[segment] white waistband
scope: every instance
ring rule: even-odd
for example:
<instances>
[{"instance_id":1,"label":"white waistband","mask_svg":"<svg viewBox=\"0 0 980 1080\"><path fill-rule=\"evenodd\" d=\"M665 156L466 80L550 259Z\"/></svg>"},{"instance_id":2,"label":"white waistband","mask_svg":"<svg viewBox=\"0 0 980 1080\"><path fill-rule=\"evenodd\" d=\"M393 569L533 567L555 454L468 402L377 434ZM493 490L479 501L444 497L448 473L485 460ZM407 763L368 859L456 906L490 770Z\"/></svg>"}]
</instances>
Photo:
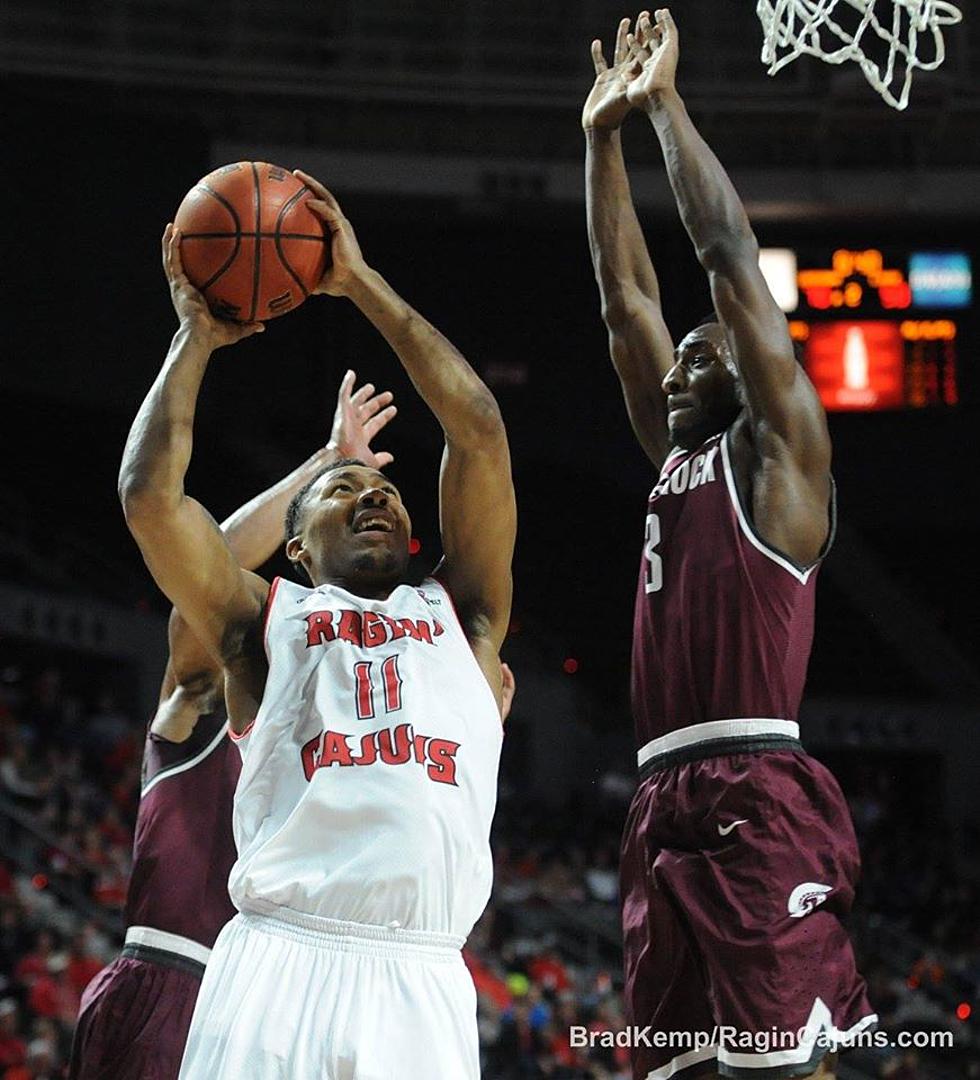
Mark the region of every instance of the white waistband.
<instances>
[{"instance_id":1,"label":"white waistband","mask_svg":"<svg viewBox=\"0 0 980 1080\"><path fill-rule=\"evenodd\" d=\"M464 937L428 931L401 928L396 922L384 925L349 922L318 916L271 904L256 901L250 900L251 910L242 910L235 920L241 924L319 947L347 951L378 953L404 953L441 959L457 959L465 941Z\"/></svg>"},{"instance_id":2,"label":"white waistband","mask_svg":"<svg viewBox=\"0 0 980 1080\"><path fill-rule=\"evenodd\" d=\"M799 739L799 726L797 722L768 718L738 718L712 721L688 726L668 733L647 743L637 753L638 766L642 767L646 762L657 756L701 743L722 739L774 735Z\"/></svg>"},{"instance_id":3,"label":"white waistband","mask_svg":"<svg viewBox=\"0 0 980 1080\"><path fill-rule=\"evenodd\" d=\"M144 926L131 926L126 930L125 943L158 949L177 954L206 965L211 953L210 949L186 937Z\"/></svg>"}]
</instances>

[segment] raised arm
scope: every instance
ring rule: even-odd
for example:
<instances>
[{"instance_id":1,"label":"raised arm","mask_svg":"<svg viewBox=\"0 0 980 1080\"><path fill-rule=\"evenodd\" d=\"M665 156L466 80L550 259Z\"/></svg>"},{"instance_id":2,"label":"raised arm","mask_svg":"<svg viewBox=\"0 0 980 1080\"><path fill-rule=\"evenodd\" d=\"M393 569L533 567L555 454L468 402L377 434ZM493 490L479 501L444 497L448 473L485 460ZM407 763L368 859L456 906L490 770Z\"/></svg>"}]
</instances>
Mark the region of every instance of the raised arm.
<instances>
[{"instance_id":1,"label":"raised arm","mask_svg":"<svg viewBox=\"0 0 980 1080\"><path fill-rule=\"evenodd\" d=\"M511 565L516 529L516 510L505 427L495 398L458 351L439 331L394 292L385 280L365 263L352 229L332 194L307 174L296 174L318 194L308 205L320 215L331 232L333 262L318 290L350 299L390 343L418 391L443 428L446 442L440 478L440 519L445 561L441 575L453 594L471 642L492 685L499 694L500 668L496 656L509 624L512 586Z\"/></svg>"},{"instance_id":2,"label":"raised arm","mask_svg":"<svg viewBox=\"0 0 980 1080\"><path fill-rule=\"evenodd\" d=\"M202 297L189 283L180 264L178 231L168 225L163 240L164 266L180 325L161 370L138 413L127 440L119 475L119 492L128 525L157 584L179 610L207 652L225 661L238 655L247 632L258 621L269 587L263 580L242 570L218 525L204 508L184 492L184 479L192 452L194 412L202 380L213 349L233 343L262 328L257 325L240 325L213 317Z\"/></svg>"},{"instance_id":3,"label":"raised arm","mask_svg":"<svg viewBox=\"0 0 980 1080\"><path fill-rule=\"evenodd\" d=\"M238 508L220 526L236 561L245 570L256 570L283 544L283 521L288 503L299 489L334 461L354 457L373 467L382 468L394 459L389 452L372 450L370 443L397 413L389 390L376 395L370 382L354 391L355 372L347 371L340 385L329 441L285 477ZM225 686L221 666L196 637L178 611L172 609L168 631L170 653L152 728L153 732L178 743L189 737L200 714L213 709Z\"/></svg>"},{"instance_id":4,"label":"raised arm","mask_svg":"<svg viewBox=\"0 0 980 1080\"><path fill-rule=\"evenodd\" d=\"M636 69L630 54L629 19L623 19L618 27L612 67L607 67L599 39L592 42L592 56L597 78L583 109L582 121L586 142L586 199L589 242L613 364L621 383L627 409L636 437L652 462L659 468L667 453L666 399L660 384L673 362L673 344L662 314L658 281L634 207L621 146L620 127L631 108L625 92Z\"/></svg>"},{"instance_id":5,"label":"raised arm","mask_svg":"<svg viewBox=\"0 0 980 1080\"><path fill-rule=\"evenodd\" d=\"M758 245L741 201L723 167L695 128L676 89L675 76L679 52L677 28L667 8L656 11L656 25L641 15L637 36L649 47L641 72L626 88L629 101L647 112L663 150L667 170L680 215L708 277L715 306L743 385L749 420L758 451L763 458L789 459L816 488L820 503L826 508L830 446L824 413L812 385L796 361L786 319L772 297L758 264Z\"/></svg>"}]
</instances>

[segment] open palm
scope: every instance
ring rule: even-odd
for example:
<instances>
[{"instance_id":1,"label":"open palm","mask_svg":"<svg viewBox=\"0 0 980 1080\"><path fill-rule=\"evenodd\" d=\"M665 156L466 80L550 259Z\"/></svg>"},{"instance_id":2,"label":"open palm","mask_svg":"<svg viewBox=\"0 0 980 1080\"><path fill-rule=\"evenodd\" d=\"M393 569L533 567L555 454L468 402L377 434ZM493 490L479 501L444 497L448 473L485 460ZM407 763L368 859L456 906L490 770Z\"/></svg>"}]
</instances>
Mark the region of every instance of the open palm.
<instances>
[{"instance_id":1,"label":"open palm","mask_svg":"<svg viewBox=\"0 0 980 1080\"><path fill-rule=\"evenodd\" d=\"M631 57L629 42L630 19L623 19L618 26L612 67L608 66L603 55L601 41L597 39L592 42L591 51L596 77L595 82L583 106L582 125L584 129L597 128L615 129L619 127L631 107L627 97L627 87L630 80L635 74L635 65Z\"/></svg>"},{"instance_id":2,"label":"open palm","mask_svg":"<svg viewBox=\"0 0 980 1080\"><path fill-rule=\"evenodd\" d=\"M655 23L651 24L645 12L638 20L636 58L642 60L642 67L638 75L627 85L627 97L631 106L640 107L662 92L674 88L679 52L677 28L668 9L661 9L655 12Z\"/></svg>"}]
</instances>

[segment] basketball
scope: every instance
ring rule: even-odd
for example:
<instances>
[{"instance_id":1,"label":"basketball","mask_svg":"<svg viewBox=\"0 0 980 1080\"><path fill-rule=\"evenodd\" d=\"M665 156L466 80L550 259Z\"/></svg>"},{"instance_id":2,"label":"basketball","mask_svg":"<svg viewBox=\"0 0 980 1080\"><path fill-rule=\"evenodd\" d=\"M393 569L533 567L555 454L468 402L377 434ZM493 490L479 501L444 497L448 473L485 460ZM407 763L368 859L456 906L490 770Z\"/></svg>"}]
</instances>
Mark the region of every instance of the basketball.
<instances>
[{"instance_id":1,"label":"basketball","mask_svg":"<svg viewBox=\"0 0 980 1080\"><path fill-rule=\"evenodd\" d=\"M180 253L185 272L191 283L203 293L216 316L240 322L265 321L297 308L307 297L321 278L329 260L329 239L321 222L305 203L315 194L287 169L263 162L238 162L220 167L201 179L184 198L173 221L181 233Z\"/></svg>"}]
</instances>

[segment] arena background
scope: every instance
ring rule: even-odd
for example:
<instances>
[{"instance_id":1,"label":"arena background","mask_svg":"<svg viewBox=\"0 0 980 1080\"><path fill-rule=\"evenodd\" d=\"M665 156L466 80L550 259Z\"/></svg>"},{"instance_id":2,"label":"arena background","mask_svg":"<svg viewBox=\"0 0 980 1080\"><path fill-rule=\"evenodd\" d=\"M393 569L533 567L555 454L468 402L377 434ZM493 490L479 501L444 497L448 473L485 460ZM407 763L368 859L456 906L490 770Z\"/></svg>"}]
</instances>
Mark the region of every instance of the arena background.
<instances>
[{"instance_id":1,"label":"arena background","mask_svg":"<svg viewBox=\"0 0 980 1080\"><path fill-rule=\"evenodd\" d=\"M625 1077L622 1053L570 1051L569 1023L614 1030L622 1021L614 871L619 830L634 780L627 686L632 603L650 468L632 439L608 357L585 237L579 109L592 80L588 46L595 35L609 46L623 9L606 1L357 3L9 0L0 16L4 225L3 469L0 505L0 1053L22 1044L30 1060L15 1077L60 1076L80 988L117 945L143 732L161 674L166 609L125 529L114 488L126 430L176 328L159 263L159 235L187 189L214 165L247 157L307 169L335 190L370 262L459 346L496 392L510 431L520 512L513 629L504 650L519 683L505 744L495 840L498 885L468 952L480 992L485 1077ZM956 404L831 414L841 529L819 584L818 623L802 729L807 747L834 769L850 799L866 868L852 927L885 1031L952 1031L955 1049L855 1051L840 1066L841 1077L939 1078L980 1075L980 936L977 591L980 320L973 302L929 317L956 320ZM917 250L978 256L980 13L967 3L941 71L917 77L907 113L889 110L856 71L803 58L770 80L758 60L762 34L749 0L678 0L673 9L683 37L679 83L698 124L743 193L762 245L792 249L816 266L834 251L878 249L896 266ZM438 558L435 493L441 435L378 334L344 301L318 298L213 361L200 404L189 488L220 518L325 441L337 385L346 367L396 393L400 416L382 438L422 542L419 570ZM637 204L662 282L667 321L678 336L709 307L706 284L675 214L652 130L633 117L624 136Z\"/></svg>"}]
</instances>

